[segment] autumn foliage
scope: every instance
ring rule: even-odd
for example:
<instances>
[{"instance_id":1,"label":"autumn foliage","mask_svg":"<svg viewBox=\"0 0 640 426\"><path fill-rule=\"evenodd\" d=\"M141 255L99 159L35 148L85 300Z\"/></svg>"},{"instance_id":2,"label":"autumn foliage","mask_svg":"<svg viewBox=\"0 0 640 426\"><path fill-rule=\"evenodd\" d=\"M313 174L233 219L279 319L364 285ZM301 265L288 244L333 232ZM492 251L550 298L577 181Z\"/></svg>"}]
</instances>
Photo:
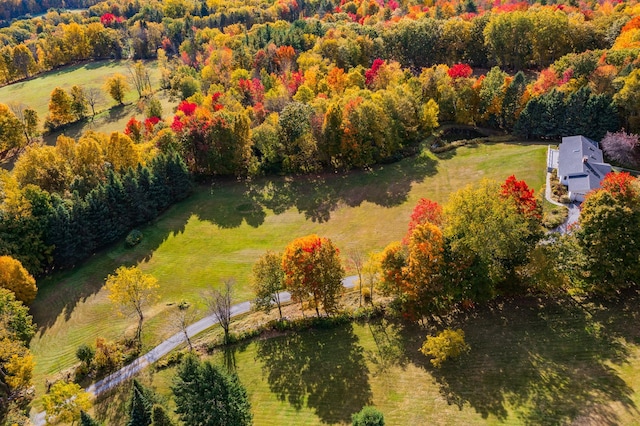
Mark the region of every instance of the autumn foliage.
<instances>
[{"instance_id":1,"label":"autumn foliage","mask_svg":"<svg viewBox=\"0 0 640 426\"><path fill-rule=\"evenodd\" d=\"M309 302L315 309L318 316L320 315L319 309L321 306L327 314L336 311L338 304L338 297L342 290L342 279L345 273L339 258L339 251L328 238L322 238L313 234L295 239L285 249L282 259L282 266L285 276L285 286L291 293L294 300L301 302Z\"/></svg>"},{"instance_id":2,"label":"autumn foliage","mask_svg":"<svg viewBox=\"0 0 640 426\"><path fill-rule=\"evenodd\" d=\"M385 61L379 58L378 58L373 61L371 68L365 72L365 84L368 86L374 85L373 84L377 76L381 66L384 65Z\"/></svg>"},{"instance_id":3,"label":"autumn foliage","mask_svg":"<svg viewBox=\"0 0 640 426\"><path fill-rule=\"evenodd\" d=\"M197 104L186 101L182 101L178 106L176 110L181 112L186 116L192 116L197 108Z\"/></svg>"},{"instance_id":4,"label":"autumn foliage","mask_svg":"<svg viewBox=\"0 0 640 426\"><path fill-rule=\"evenodd\" d=\"M124 134L128 136L136 142L140 142L142 138L143 123L138 120L134 117L131 117L127 123L124 130Z\"/></svg>"},{"instance_id":5,"label":"autumn foliage","mask_svg":"<svg viewBox=\"0 0 640 426\"><path fill-rule=\"evenodd\" d=\"M442 221L442 206L436 202L429 200L425 198L421 198L413 210L411 215L407 234L403 241L407 245L416 226L429 222L439 226Z\"/></svg>"},{"instance_id":6,"label":"autumn foliage","mask_svg":"<svg viewBox=\"0 0 640 426\"><path fill-rule=\"evenodd\" d=\"M514 175L510 175L501 186L501 196L506 199L510 199L514 201L518 212L526 217L541 219L541 208L534 194L534 190L528 187L528 186L524 180L518 181Z\"/></svg>"},{"instance_id":7,"label":"autumn foliage","mask_svg":"<svg viewBox=\"0 0 640 426\"><path fill-rule=\"evenodd\" d=\"M614 173L612 172L607 174L601 184L601 189L608 192L616 198L619 198L627 200L633 200L639 196L637 185L637 179L626 172Z\"/></svg>"},{"instance_id":8,"label":"autumn foliage","mask_svg":"<svg viewBox=\"0 0 640 426\"><path fill-rule=\"evenodd\" d=\"M454 79L461 78L467 78L471 76L473 71L471 67L466 64L459 63L452 66L447 72L450 77Z\"/></svg>"},{"instance_id":9,"label":"autumn foliage","mask_svg":"<svg viewBox=\"0 0 640 426\"><path fill-rule=\"evenodd\" d=\"M0 286L14 292L16 299L26 304L31 303L35 298L37 292L36 281L31 275L23 266L19 261L9 256L0 256Z\"/></svg>"}]
</instances>

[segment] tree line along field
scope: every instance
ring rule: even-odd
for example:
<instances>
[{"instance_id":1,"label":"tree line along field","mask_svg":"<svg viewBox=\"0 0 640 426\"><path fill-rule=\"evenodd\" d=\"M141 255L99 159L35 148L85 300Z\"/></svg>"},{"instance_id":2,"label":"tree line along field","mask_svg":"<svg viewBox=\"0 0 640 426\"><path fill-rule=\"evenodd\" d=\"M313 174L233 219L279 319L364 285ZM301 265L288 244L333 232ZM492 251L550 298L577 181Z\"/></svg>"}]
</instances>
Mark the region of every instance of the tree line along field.
<instances>
[{"instance_id":1,"label":"tree line along field","mask_svg":"<svg viewBox=\"0 0 640 426\"><path fill-rule=\"evenodd\" d=\"M331 238L344 253L349 247L368 251L379 250L392 240L399 239L405 232L410 211L419 198L425 196L444 202L451 191L484 178L501 179L513 173L537 187L541 187L546 146L521 144L492 144L459 149L449 158L439 158L427 153L389 165L377 167L370 172L302 177L294 180L287 178L258 179L248 183L226 183L200 187L190 198L176 205L151 225L141 229L145 237L139 246L129 250L120 242L75 269L57 274L39 282L39 293L31 309L40 331L31 343L36 362L34 383L38 394L42 393L45 379L76 364L75 351L82 344L93 344L98 336L114 340L132 332L133 318L120 318L115 314L103 288L106 276L122 265L139 264L143 271L156 277L160 284L160 301L149 310L143 333L144 347L150 348L174 333L166 325L167 313L184 300L202 309L201 292L212 286L218 286L224 278L235 277L237 281L236 301L250 300L253 296L248 282L252 265L267 249L280 250L294 237L314 233Z\"/></svg>"}]
</instances>

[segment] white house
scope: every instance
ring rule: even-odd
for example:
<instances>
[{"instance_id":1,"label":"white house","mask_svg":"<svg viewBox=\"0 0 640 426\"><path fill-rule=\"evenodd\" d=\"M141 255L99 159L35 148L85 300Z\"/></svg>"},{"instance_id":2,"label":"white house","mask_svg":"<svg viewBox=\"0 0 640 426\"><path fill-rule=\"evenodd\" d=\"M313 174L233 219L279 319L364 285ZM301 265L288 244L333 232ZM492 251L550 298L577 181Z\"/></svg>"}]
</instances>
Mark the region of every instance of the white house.
<instances>
[{"instance_id":1,"label":"white house","mask_svg":"<svg viewBox=\"0 0 640 426\"><path fill-rule=\"evenodd\" d=\"M611 172L611 166L603 161L603 155L597 142L580 135L563 138L558 150L550 150L548 158L548 169L557 168L559 181L568 188L569 198L573 201L584 201L585 196L590 190L600 188L602 181L607 173Z\"/></svg>"}]
</instances>

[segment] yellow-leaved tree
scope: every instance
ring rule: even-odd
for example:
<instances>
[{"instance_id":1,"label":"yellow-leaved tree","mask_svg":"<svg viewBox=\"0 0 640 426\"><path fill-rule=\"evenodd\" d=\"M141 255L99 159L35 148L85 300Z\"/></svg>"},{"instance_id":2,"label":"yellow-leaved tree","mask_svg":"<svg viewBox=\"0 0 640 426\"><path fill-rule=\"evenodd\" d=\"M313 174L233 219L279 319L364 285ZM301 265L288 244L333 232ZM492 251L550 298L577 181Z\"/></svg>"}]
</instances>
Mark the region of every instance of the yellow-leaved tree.
<instances>
[{"instance_id":1,"label":"yellow-leaved tree","mask_svg":"<svg viewBox=\"0 0 640 426\"><path fill-rule=\"evenodd\" d=\"M46 425L61 423L73 423L80 419L81 411L85 411L89 409L91 405L88 393L83 390L78 384L71 382L57 381L51 388L49 393L43 396L42 404L47 414L46 421Z\"/></svg>"},{"instance_id":2,"label":"yellow-leaved tree","mask_svg":"<svg viewBox=\"0 0 640 426\"><path fill-rule=\"evenodd\" d=\"M20 301L16 300L15 295L9 290L0 288L0 373L0 424L4 424L9 415L14 419L24 417L28 410L28 406L33 397L32 379L34 364L33 357L28 348L29 343L35 332L35 327L32 322L32 318L28 313L28 308Z\"/></svg>"},{"instance_id":3,"label":"yellow-leaved tree","mask_svg":"<svg viewBox=\"0 0 640 426\"><path fill-rule=\"evenodd\" d=\"M0 287L10 290L15 294L16 299L26 304L31 303L35 298L37 291L36 282L32 275L24 268L21 262L9 256L0 256Z\"/></svg>"},{"instance_id":4,"label":"yellow-leaved tree","mask_svg":"<svg viewBox=\"0 0 640 426\"><path fill-rule=\"evenodd\" d=\"M157 279L149 274L145 274L137 267L128 267L122 266L117 269L114 275L109 275L106 281L106 287L109 292L109 299L120 308L120 312L124 315L136 314L138 317L138 325L136 333L136 340L141 344L141 334L144 317L143 308L156 302L158 298L157 291L159 287Z\"/></svg>"},{"instance_id":5,"label":"yellow-leaved tree","mask_svg":"<svg viewBox=\"0 0 640 426\"><path fill-rule=\"evenodd\" d=\"M129 88L126 77L122 74L116 73L107 79L104 86L105 91L119 104L122 105L125 96Z\"/></svg>"}]
</instances>

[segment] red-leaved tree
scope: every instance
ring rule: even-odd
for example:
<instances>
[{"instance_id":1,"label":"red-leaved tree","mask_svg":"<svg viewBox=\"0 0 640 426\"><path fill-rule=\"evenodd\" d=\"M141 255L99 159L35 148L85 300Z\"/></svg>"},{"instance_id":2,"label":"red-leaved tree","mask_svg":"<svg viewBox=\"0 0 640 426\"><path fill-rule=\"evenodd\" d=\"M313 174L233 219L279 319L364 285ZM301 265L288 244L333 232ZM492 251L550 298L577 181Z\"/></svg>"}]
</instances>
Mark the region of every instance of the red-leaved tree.
<instances>
[{"instance_id":1,"label":"red-leaved tree","mask_svg":"<svg viewBox=\"0 0 640 426\"><path fill-rule=\"evenodd\" d=\"M518 212L528 218L541 219L541 209L537 199L534 194L534 190L528 187L528 186L524 180L518 181L514 175L510 175L501 186L501 196L506 199L510 199L514 201Z\"/></svg>"},{"instance_id":2,"label":"red-leaved tree","mask_svg":"<svg viewBox=\"0 0 640 426\"><path fill-rule=\"evenodd\" d=\"M191 116L195 112L197 105L197 104L189 102L185 100L180 103L177 108L177 111L179 111L183 112L185 116Z\"/></svg>"},{"instance_id":3,"label":"red-leaved tree","mask_svg":"<svg viewBox=\"0 0 640 426\"><path fill-rule=\"evenodd\" d=\"M613 172L607 174L601 184L602 189L609 192L615 198L623 200L629 200L637 199L639 195L637 186L635 184L637 179L626 172L614 173Z\"/></svg>"},{"instance_id":4,"label":"red-leaved tree","mask_svg":"<svg viewBox=\"0 0 640 426\"><path fill-rule=\"evenodd\" d=\"M462 78L469 78L472 74L472 68L467 64L460 63L452 66L447 72L449 76L453 79Z\"/></svg>"},{"instance_id":5,"label":"red-leaved tree","mask_svg":"<svg viewBox=\"0 0 640 426\"><path fill-rule=\"evenodd\" d=\"M141 142L142 136L142 132L143 124L138 120L134 117L131 118L127 123L124 130L124 133L137 143Z\"/></svg>"},{"instance_id":6,"label":"red-leaved tree","mask_svg":"<svg viewBox=\"0 0 640 426\"><path fill-rule=\"evenodd\" d=\"M372 65L370 69L365 72L365 82L368 87L372 86L378 73L380 68L385 62L385 61L379 58L378 58L374 60Z\"/></svg>"},{"instance_id":7,"label":"red-leaved tree","mask_svg":"<svg viewBox=\"0 0 640 426\"><path fill-rule=\"evenodd\" d=\"M421 198L413 209L408 227L408 231L403 241L404 244L408 244L414 230L417 226L428 222L439 226L442 222L442 208L438 203L425 198Z\"/></svg>"}]
</instances>

